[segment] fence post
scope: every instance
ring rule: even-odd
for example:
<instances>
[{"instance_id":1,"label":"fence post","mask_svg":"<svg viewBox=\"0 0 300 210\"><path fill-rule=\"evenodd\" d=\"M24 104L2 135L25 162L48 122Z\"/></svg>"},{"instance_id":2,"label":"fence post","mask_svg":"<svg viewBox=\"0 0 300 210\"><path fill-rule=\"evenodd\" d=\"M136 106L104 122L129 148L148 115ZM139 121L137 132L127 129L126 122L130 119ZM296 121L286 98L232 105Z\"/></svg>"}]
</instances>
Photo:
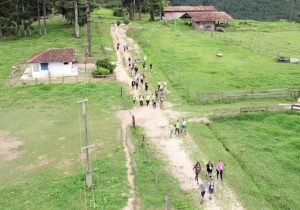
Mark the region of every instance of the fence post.
<instances>
[{"instance_id":1,"label":"fence post","mask_svg":"<svg viewBox=\"0 0 300 210\"><path fill-rule=\"evenodd\" d=\"M35 80L35 85L37 85L38 81L36 77Z\"/></svg>"},{"instance_id":2,"label":"fence post","mask_svg":"<svg viewBox=\"0 0 300 210\"><path fill-rule=\"evenodd\" d=\"M165 210L170 210L173 208L171 206L171 202L168 196L166 196L165 199Z\"/></svg>"},{"instance_id":3,"label":"fence post","mask_svg":"<svg viewBox=\"0 0 300 210\"><path fill-rule=\"evenodd\" d=\"M62 82L64 85L64 75L62 78Z\"/></svg>"},{"instance_id":4,"label":"fence post","mask_svg":"<svg viewBox=\"0 0 300 210\"><path fill-rule=\"evenodd\" d=\"M91 75L89 75L89 82L91 82Z\"/></svg>"},{"instance_id":5,"label":"fence post","mask_svg":"<svg viewBox=\"0 0 300 210\"><path fill-rule=\"evenodd\" d=\"M134 130L135 128L135 117L136 116L132 115L132 123Z\"/></svg>"},{"instance_id":6,"label":"fence post","mask_svg":"<svg viewBox=\"0 0 300 210\"><path fill-rule=\"evenodd\" d=\"M145 137L143 134L142 141L142 147L144 147Z\"/></svg>"},{"instance_id":7,"label":"fence post","mask_svg":"<svg viewBox=\"0 0 300 210\"><path fill-rule=\"evenodd\" d=\"M76 76L76 84L78 81L78 76Z\"/></svg>"},{"instance_id":8,"label":"fence post","mask_svg":"<svg viewBox=\"0 0 300 210\"><path fill-rule=\"evenodd\" d=\"M120 90L120 94L122 98L123 96L123 88L121 86Z\"/></svg>"}]
</instances>

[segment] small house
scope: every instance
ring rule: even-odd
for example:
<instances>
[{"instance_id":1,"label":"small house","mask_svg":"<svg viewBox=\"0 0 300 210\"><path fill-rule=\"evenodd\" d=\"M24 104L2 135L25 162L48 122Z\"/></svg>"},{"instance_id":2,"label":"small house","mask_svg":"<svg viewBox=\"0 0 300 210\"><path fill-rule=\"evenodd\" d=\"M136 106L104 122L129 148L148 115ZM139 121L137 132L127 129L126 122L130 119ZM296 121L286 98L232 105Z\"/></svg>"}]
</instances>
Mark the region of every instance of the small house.
<instances>
[{"instance_id":1,"label":"small house","mask_svg":"<svg viewBox=\"0 0 300 210\"><path fill-rule=\"evenodd\" d=\"M186 13L193 13L208 12L212 12L217 11L215 7L213 6L169 6L164 8L164 19L168 21L175 19L178 19Z\"/></svg>"},{"instance_id":2,"label":"small house","mask_svg":"<svg viewBox=\"0 0 300 210\"><path fill-rule=\"evenodd\" d=\"M74 76L78 75L78 71L76 67L72 67L75 60L75 53L74 49L70 48L66 48L68 49L50 49L32 56L28 61L29 67L31 71L32 75L32 78L57 77L68 76Z\"/></svg>"},{"instance_id":3,"label":"small house","mask_svg":"<svg viewBox=\"0 0 300 210\"><path fill-rule=\"evenodd\" d=\"M196 30L203 31L214 31L216 28L216 24L221 23L227 23L233 21L233 18L225 12L203 12L199 13L188 13L183 15L186 19L188 15L190 18L191 16L192 24Z\"/></svg>"}]
</instances>

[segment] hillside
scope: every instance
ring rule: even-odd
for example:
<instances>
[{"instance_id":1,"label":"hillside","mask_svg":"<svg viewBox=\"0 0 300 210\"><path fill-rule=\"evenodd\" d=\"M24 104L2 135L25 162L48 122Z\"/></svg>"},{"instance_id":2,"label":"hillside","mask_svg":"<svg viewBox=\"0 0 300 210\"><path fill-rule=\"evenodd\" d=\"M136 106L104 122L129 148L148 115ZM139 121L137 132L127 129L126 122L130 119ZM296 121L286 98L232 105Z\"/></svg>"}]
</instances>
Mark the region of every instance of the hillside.
<instances>
[{"instance_id":1,"label":"hillside","mask_svg":"<svg viewBox=\"0 0 300 210\"><path fill-rule=\"evenodd\" d=\"M290 17L291 5L292 7L292 15L294 20L300 12L300 1L291 0L291 4L287 1L279 0L239 0L241 1L233 0L171 0L173 5L215 5L219 10L224 10L233 16L234 18L239 19L267 20L272 21L282 19L289 19Z\"/></svg>"}]
</instances>

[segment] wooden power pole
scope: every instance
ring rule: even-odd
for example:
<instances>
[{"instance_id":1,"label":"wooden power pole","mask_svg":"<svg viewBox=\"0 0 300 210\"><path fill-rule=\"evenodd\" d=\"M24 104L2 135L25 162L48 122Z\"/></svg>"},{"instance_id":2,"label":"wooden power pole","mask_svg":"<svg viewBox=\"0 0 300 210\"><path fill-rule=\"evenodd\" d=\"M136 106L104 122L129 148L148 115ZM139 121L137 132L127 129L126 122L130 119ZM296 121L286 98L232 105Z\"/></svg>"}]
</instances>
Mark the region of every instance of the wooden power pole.
<instances>
[{"instance_id":1,"label":"wooden power pole","mask_svg":"<svg viewBox=\"0 0 300 210\"><path fill-rule=\"evenodd\" d=\"M88 99L84 99L86 100L79 101L76 103L81 103L82 105L83 114L82 115L84 127L84 147L81 149L85 151L86 161L85 167L86 171L86 186L89 188L93 187L92 186L92 175L91 164L89 154L89 148L93 147L95 145L88 145L88 131L87 118L86 105L88 101Z\"/></svg>"}]
</instances>

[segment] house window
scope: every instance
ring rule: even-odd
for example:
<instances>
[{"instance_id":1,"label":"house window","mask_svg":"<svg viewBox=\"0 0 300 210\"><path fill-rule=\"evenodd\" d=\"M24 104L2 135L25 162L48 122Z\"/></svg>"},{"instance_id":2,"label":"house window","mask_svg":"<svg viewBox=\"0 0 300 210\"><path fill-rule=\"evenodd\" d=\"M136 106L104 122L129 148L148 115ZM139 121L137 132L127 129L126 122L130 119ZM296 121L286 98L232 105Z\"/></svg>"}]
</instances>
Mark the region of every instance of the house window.
<instances>
[{"instance_id":1,"label":"house window","mask_svg":"<svg viewBox=\"0 0 300 210\"><path fill-rule=\"evenodd\" d=\"M68 65L69 63L68 62L64 62L64 65Z\"/></svg>"},{"instance_id":2,"label":"house window","mask_svg":"<svg viewBox=\"0 0 300 210\"><path fill-rule=\"evenodd\" d=\"M41 63L41 70L48 70L48 63Z\"/></svg>"}]
</instances>

